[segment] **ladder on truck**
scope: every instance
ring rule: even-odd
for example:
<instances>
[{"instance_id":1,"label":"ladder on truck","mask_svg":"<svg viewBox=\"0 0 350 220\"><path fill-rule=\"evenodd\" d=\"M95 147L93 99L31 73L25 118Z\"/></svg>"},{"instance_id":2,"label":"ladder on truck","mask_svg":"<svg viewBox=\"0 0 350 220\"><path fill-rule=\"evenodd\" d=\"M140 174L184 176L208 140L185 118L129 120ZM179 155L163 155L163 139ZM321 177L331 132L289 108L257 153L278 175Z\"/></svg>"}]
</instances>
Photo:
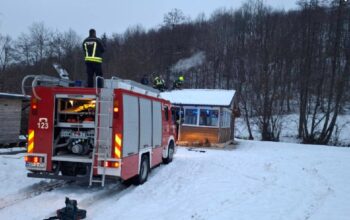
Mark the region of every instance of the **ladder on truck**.
<instances>
[{"instance_id":1,"label":"ladder on truck","mask_svg":"<svg viewBox=\"0 0 350 220\"><path fill-rule=\"evenodd\" d=\"M95 112L96 110L95 119L95 135L94 146L92 154L92 160L90 172L89 186L93 186L93 183L99 183L103 188L105 184L106 174L106 162L111 153L112 143L111 139L112 137L112 117L113 109L114 93L113 86L110 88L102 88L100 89L96 88L96 104ZM94 170L98 170L102 169L102 175L98 177L94 176ZM103 78L98 76L96 79L96 86L97 84L97 80L103 80Z\"/></svg>"}]
</instances>

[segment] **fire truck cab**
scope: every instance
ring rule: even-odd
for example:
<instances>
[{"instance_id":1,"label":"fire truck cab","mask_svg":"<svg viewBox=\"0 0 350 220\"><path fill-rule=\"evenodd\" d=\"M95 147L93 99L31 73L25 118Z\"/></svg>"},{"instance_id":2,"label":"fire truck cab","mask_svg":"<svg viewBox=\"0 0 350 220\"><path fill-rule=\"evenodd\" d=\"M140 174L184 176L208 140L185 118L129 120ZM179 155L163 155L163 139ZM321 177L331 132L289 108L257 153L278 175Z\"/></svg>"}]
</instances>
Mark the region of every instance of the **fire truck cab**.
<instances>
[{"instance_id":1,"label":"fire truck cab","mask_svg":"<svg viewBox=\"0 0 350 220\"><path fill-rule=\"evenodd\" d=\"M99 89L91 88L71 87L60 79L43 76L33 76L32 93L28 132L28 147L25 159L26 168L30 171L27 177L73 180L87 180L91 186L95 182L104 185L106 177L118 177L124 180L134 178L137 184L141 184L146 181L151 168L163 162L167 163L171 162L176 149L175 142L175 126L171 119L171 105L169 101L160 98L158 90L140 84L133 81L120 79L114 77L108 80L104 80L104 87ZM30 76L23 79L22 86L23 86Z\"/></svg>"}]
</instances>

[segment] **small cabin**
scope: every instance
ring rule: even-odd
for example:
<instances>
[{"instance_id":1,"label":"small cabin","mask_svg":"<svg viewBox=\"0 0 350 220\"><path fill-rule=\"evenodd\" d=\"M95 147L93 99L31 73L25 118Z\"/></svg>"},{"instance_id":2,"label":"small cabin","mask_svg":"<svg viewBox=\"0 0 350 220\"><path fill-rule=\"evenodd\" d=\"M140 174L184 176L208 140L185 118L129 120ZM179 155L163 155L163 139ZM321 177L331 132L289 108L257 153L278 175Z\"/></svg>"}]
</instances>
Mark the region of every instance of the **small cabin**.
<instances>
[{"instance_id":1,"label":"small cabin","mask_svg":"<svg viewBox=\"0 0 350 220\"><path fill-rule=\"evenodd\" d=\"M23 122L22 117L22 110L24 107L24 103L29 100L29 96L19 95L21 94L0 93L0 122L1 120L0 127L0 145L8 145L15 144L19 142L19 137L21 130L21 123L25 123L27 126L28 121Z\"/></svg>"},{"instance_id":2,"label":"small cabin","mask_svg":"<svg viewBox=\"0 0 350 220\"><path fill-rule=\"evenodd\" d=\"M175 90L161 93L161 97L168 100L172 103L174 119L177 125L177 138L178 142L191 144L206 145L208 146L232 141L234 136L234 123L237 110L238 109L235 102L235 90L202 89L184 89L182 90Z\"/></svg>"}]
</instances>

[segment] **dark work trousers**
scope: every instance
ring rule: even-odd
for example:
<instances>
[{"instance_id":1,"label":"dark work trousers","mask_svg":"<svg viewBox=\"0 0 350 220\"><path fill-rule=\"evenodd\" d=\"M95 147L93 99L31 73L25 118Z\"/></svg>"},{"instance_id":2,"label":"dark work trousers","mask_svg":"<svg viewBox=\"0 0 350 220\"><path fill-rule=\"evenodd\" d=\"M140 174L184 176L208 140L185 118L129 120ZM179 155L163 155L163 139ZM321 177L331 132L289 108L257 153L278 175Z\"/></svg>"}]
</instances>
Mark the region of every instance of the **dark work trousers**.
<instances>
[{"instance_id":1,"label":"dark work trousers","mask_svg":"<svg viewBox=\"0 0 350 220\"><path fill-rule=\"evenodd\" d=\"M95 78L94 75L103 77L102 70L102 63L92 62L84 62L86 63L87 79L87 87L93 87L94 85ZM102 88L103 87L103 83L102 79L98 79L97 86L98 88Z\"/></svg>"}]
</instances>

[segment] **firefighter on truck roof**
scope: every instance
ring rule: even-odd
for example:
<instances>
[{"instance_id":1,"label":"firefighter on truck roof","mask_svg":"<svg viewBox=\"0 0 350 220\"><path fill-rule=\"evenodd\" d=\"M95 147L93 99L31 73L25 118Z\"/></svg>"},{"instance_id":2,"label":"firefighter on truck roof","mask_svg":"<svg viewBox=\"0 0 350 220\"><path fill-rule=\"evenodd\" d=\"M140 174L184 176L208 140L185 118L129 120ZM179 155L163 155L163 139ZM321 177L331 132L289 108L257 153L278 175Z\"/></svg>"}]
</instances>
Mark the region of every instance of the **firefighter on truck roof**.
<instances>
[{"instance_id":1,"label":"firefighter on truck roof","mask_svg":"<svg viewBox=\"0 0 350 220\"><path fill-rule=\"evenodd\" d=\"M103 73L102 72L102 54L104 53L105 49L101 40L101 39L96 37L96 32L94 29L90 29L89 32L89 37L84 40L83 44L83 48L85 56L85 60L87 76L87 86L89 87L93 87L94 83L94 75L102 77ZM97 86L98 88L102 88L104 83L100 80L98 80L98 84Z\"/></svg>"},{"instance_id":2,"label":"firefighter on truck roof","mask_svg":"<svg viewBox=\"0 0 350 220\"><path fill-rule=\"evenodd\" d=\"M153 84L153 88L157 89L162 92L165 91L166 88L164 79L159 75L157 75L154 79Z\"/></svg>"}]
</instances>

